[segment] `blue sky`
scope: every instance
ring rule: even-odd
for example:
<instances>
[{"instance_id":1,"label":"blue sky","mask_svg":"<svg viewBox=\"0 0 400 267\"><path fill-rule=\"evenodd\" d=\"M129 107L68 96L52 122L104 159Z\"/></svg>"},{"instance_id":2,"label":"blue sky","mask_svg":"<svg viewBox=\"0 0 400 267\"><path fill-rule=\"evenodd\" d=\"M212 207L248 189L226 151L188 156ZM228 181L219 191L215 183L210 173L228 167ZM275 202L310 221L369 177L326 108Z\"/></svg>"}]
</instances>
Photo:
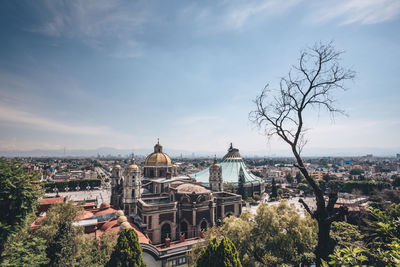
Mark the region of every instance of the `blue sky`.
<instances>
[{"instance_id":1,"label":"blue sky","mask_svg":"<svg viewBox=\"0 0 400 267\"><path fill-rule=\"evenodd\" d=\"M347 83L348 91L337 94L339 106L347 111L350 117L336 116L334 123L325 113L309 114L307 121L309 143L304 153L315 151L370 149L371 153L391 154L400 149L400 87L400 0L346 0L308 1L302 0L216 1L0 1L0 59L0 150L61 149L91 149L105 146L128 149L152 148L158 137L165 148L192 151L225 151L230 141L247 153L270 155L289 152L286 146L277 140L266 141L248 120L248 114L253 108L252 100L268 82L274 87L297 61L300 50L319 41L328 42L333 40L336 48L347 51L342 57L344 66L353 68L357 73L356 79Z\"/></svg>"}]
</instances>

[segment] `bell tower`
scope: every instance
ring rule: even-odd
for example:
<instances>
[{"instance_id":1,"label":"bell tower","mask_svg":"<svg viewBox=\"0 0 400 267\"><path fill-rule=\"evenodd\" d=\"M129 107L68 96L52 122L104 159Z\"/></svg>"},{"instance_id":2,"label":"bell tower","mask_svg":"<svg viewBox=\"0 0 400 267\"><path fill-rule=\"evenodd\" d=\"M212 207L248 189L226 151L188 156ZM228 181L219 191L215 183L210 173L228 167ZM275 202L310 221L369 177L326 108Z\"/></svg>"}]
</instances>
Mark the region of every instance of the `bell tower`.
<instances>
[{"instance_id":1,"label":"bell tower","mask_svg":"<svg viewBox=\"0 0 400 267\"><path fill-rule=\"evenodd\" d=\"M141 196L141 172L139 167L135 163L135 158L131 158L131 164L127 168L125 172L124 188L123 205L124 210L126 214L137 213L137 203Z\"/></svg>"},{"instance_id":2,"label":"bell tower","mask_svg":"<svg viewBox=\"0 0 400 267\"><path fill-rule=\"evenodd\" d=\"M221 165L217 163L217 160L215 156L214 159L214 163L210 166L209 171L209 184L212 191L217 192L223 191L223 184L222 171L222 167Z\"/></svg>"},{"instance_id":3,"label":"bell tower","mask_svg":"<svg viewBox=\"0 0 400 267\"><path fill-rule=\"evenodd\" d=\"M123 187L123 178L121 166L117 163L113 167L112 171L111 180L111 199L110 204L116 208L120 209L122 205Z\"/></svg>"}]
</instances>

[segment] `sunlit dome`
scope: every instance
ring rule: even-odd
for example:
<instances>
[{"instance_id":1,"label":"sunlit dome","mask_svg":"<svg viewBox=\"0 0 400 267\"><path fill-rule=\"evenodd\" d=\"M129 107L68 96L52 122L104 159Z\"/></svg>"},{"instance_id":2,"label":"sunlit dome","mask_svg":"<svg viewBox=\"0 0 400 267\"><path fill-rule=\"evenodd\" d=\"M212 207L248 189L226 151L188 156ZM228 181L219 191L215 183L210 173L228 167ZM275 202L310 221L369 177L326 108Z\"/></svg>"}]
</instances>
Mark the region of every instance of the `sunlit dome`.
<instances>
[{"instance_id":1,"label":"sunlit dome","mask_svg":"<svg viewBox=\"0 0 400 267\"><path fill-rule=\"evenodd\" d=\"M154 147L154 152L148 156L147 157L145 160L144 165L147 166L171 166L172 164L172 162L169 156L166 154L162 152L162 146L161 146L158 141L157 143Z\"/></svg>"}]
</instances>

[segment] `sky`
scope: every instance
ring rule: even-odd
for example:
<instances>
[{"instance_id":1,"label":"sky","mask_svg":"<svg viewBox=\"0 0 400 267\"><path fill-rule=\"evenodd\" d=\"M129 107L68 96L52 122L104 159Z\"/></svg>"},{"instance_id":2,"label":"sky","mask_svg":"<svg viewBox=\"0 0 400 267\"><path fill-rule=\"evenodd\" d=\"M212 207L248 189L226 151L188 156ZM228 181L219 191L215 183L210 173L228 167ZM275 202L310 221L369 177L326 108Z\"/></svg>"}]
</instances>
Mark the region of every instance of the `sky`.
<instances>
[{"instance_id":1,"label":"sky","mask_svg":"<svg viewBox=\"0 0 400 267\"><path fill-rule=\"evenodd\" d=\"M348 154L369 153L380 155L393 155L400 152L400 0L308 0L152 1L109 1L97 0L73 1L0 1L0 151L18 150L89 149L108 147L120 149L151 149L159 137L166 150L205 151L210 153L226 151L230 142L247 154L270 155L290 154L289 148L277 139L268 140L249 120L248 115L255 107L252 101L266 84L277 87L280 79L298 62L299 52L317 42L332 42L336 48L344 51L341 64L356 71L356 78L346 83L347 90L336 94L337 106L345 110L348 116L335 116L334 120L322 110L309 113L306 118L308 143L303 154L328 154L342 151Z\"/></svg>"}]
</instances>

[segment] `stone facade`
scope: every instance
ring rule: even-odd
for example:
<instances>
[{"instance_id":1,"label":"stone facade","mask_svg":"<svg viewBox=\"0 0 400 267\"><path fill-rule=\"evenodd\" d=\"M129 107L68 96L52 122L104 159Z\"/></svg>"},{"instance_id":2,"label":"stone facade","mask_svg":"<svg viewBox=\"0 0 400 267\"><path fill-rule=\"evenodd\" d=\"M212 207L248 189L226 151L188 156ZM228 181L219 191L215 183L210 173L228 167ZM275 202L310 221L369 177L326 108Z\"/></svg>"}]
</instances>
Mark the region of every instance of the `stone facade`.
<instances>
[{"instance_id":1,"label":"stone facade","mask_svg":"<svg viewBox=\"0 0 400 267\"><path fill-rule=\"evenodd\" d=\"M171 241L197 237L201 237L203 231L220 223L226 216L237 216L241 215L242 203L241 196L236 194L222 191L222 171L220 166L215 162L210 169L211 190L196 183L196 181L188 176L176 177L173 165L168 156L162 152L162 147L158 142L155 147L155 152L148 156L144 165L144 177L139 166L134 164L133 159L131 164L125 168L115 165L112 171L112 188L111 205L123 208L126 214L132 218L140 218L138 225L143 232L150 238L153 244L164 243L167 238ZM157 155L161 162L154 163L152 156L156 153L161 153L167 157ZM147 178L146 171L151 173L155 175ZM160 170L164 171L165 177L160 177ZM148 163L158 165L157 169Z\"/></svg>"}]
</instances>

